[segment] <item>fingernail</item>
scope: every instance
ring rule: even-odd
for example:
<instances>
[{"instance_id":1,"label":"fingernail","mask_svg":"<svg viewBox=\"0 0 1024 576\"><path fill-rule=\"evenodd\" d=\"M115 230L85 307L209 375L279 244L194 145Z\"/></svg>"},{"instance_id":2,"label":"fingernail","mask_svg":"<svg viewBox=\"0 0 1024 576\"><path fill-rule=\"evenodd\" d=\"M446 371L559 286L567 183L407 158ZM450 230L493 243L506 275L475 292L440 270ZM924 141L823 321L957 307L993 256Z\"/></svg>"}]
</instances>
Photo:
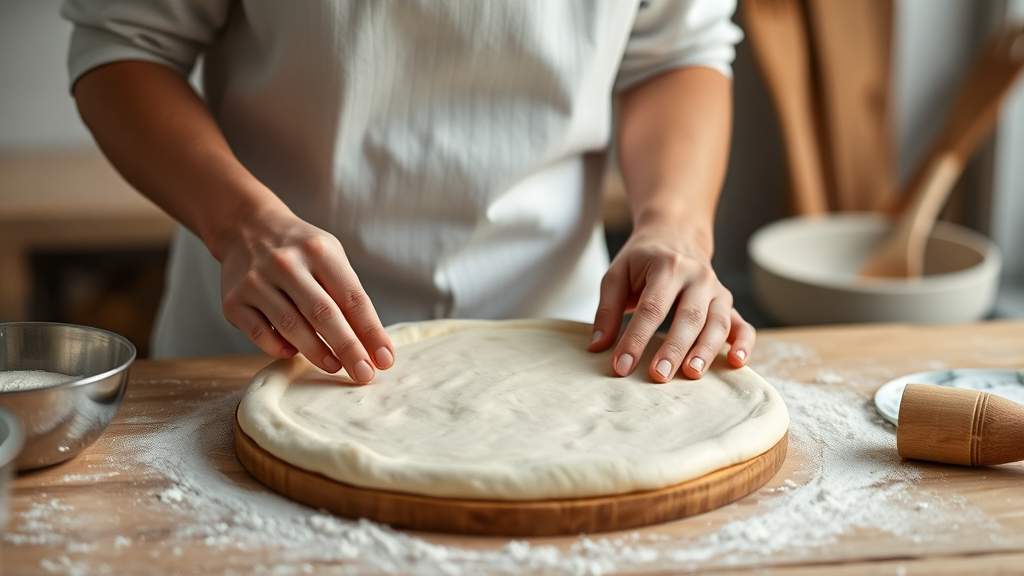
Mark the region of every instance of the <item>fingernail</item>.
<instances>
[{"instance_id":1,"label":"fingernail","mask_svg":"<svg viewBox=\"0 0 1024 576\"><path fill-rule=\"evenodd\" d=\"M591 345L599 341L603 336L603 332L600 330L595 330L592 335L591 341Z\"/></svg>"},{"instance_id":2,"label":"fingernail","mask_svg":"<svg viewBox=\"0 0 1024 576\"><path fill-rule=\"evenodd\" d=\"M634 359L631 354L627 353L620 355L615 364L615 372L621 376L624 376L628 374L633 365Z\"/></svg>"},{"instance_id":3,"label":"fingernail","mask_svg":"<svg viewBox=\"0 0 1024 576\"><path fill-rule=\"evenodd\" d=\"M341 365L337 359L333 355L329 355L325 356L323 360L324 365L327 370L332 373L339 371L341 369Z\"/></svg>"},{"instance_id":4,"label":"fingernail","mask_svg":"<svg viewBox=\"0 0 1024 576\"><path fill-rule=\"evenodd\" d=\"M369 382L374 377L374 372L369 363L365 360L361 360L354 366L354 376L356 381L361 382Z\"/></svg>"},{"instance_id":5,"label":"fingernail","mask_svg":"<svg viewBox=\"0 0 1024 576\"><path fill-rule=\"evenodd\" d=\"M389 368L393 363L394 359L390 350L386 347L381 347L374 353L374 359L377 366L382 369Z\"/></svg>"},{"instance_id":6,"label":"fingernail","mask_svg":"<svg viewBox=\"0 0 1024 576\"><path fill-rule=\"evenodd\" d=\"M702 373L705 367L705 362L702 358L698 357L693 357L689 363L689 366L698 372Z\"/></svg>"},{"instance_id":7,"label":"fingernail","mask_svg":"<svg viewBox=\"0 0 1024 576\"><path fill-rule=\"evenodd\" d=\"M656 372L664 378L668 378L670 374L672 368L672 364L666 359L662 359L657 363L655 368Z\"/></svg>"},{"instance_id":8,"label":"fingernail","mask_svg":"<svg viewBox=\"0 0 1024 576\"><path fill-rule=\"evenodd\" d=\"M742 361L746 360L747 355L746 351L741 349L742 350L737 350L735 353L736 358L737 358Z\"/></svg>"}]
</instances>

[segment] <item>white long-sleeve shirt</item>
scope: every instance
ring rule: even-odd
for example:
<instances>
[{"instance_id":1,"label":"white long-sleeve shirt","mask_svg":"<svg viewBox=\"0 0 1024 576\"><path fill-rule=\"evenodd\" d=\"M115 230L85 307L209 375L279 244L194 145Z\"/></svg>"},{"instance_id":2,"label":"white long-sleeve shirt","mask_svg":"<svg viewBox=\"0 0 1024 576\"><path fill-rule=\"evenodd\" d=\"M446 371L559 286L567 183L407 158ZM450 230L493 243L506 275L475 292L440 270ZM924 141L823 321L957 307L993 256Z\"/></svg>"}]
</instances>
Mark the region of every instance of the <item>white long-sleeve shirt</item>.
<instances>
[{"instance_id":1,"label":"white long-sleeve shirt","mask_svg":"<svg viewBox=\"0 0 1024 576\"><path fill-rule=\"evenodd\" d=\"M741 33L731 22L734 0L302 0L68 0L62 13L75 24L68 61L72 82L96 66L127 59L157 62L187 75L202 54L204 99L239 160L302 218L336 235L385 324L442 317L557 317L590 321L597 306L599 283L609 261L598 214L604 153L610 139L612 94L661 72L684 66L708 66L727 74ZM220 267L196 237L182 228L173 243L169 275L153 344L156 355L200 355L255 351L255 347L224 320L220 303Z\"/></svg>"}]
</instances>

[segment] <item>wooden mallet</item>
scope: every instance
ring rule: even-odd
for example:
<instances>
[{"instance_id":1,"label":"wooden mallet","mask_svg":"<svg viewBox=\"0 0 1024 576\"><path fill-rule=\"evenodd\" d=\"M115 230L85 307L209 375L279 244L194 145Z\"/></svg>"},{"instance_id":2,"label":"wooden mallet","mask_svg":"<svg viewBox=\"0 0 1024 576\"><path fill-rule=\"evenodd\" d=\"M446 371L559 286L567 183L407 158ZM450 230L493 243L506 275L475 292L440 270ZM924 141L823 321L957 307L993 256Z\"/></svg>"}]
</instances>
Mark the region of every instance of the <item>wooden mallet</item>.
<instances>
[{"instance_id":1,"label":"wooden mallet","mask_svg":"<svg viewBox=\"0 0 1024 576\"><path fill-rule=\"evenodd\" d=\"M905 389L900 404L897 431L897 448L901 458L923 460L969 466L993 465L1024 460L1024 405L982 391L923 384L908 384Z\"/></svg>"}]
</instances>

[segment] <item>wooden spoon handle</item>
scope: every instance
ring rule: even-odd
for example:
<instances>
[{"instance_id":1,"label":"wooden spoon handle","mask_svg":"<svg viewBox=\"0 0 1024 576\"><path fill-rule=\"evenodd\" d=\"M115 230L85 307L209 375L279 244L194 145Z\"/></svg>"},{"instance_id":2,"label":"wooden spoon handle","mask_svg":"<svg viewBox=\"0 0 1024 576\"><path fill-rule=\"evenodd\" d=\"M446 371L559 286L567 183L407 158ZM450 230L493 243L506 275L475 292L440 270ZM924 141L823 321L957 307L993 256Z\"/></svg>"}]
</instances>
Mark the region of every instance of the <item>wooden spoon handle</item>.
<instances>
[{"instance_id":1,"label":"wooden spoon handle","mask_svg":"<svg viewBox=\"0 0 1024 576\"><path fill-rule=\"evenodd\" d=\"M944 155L954 155L961 165L965 164L983 138L989 134L998 120L1001 103L1024 68L1024 25L996 33L976 60L968 76L964 81L941 133L908 183L907 191L896 208L901 211L921 203L917 196L929 193L925 181Z\"/></svg>"}]
</instances>

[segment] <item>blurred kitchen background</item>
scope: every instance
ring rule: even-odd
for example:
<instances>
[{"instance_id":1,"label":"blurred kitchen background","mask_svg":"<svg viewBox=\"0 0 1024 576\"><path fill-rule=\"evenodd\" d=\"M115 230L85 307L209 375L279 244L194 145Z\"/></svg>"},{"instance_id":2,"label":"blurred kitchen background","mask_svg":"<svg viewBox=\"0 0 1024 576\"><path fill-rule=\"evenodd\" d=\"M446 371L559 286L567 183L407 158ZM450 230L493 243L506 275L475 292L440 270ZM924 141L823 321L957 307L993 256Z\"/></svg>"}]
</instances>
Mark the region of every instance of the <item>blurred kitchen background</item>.
<instances>
[{"instance_id":1,"label":"blurred kitchen background","mask_svg":"<svg viewBox=\"0 0 1024 576\"><path fill-rule=\"evenodd\" d=\"M130 337L146 354L150 327L159 302L168 240L174 225L165 215L125 184L101 156L80 120L68 92L65 61L70 26L58 16L60 0L0 0L0 189L0 321L22 319L63 321L106 327ZM874 2L891 11L888 106L894 156L892 169L903 180L938 132L959 83L986 34L1010 21L1024 21L1024 0L825 0L821 3ZM776 117L748 41L743 42L734 66L736 103L732 156L718 217L716 270L737 296L737 307L761 326L772 325L752 300L745 243L758 227L789 214L785 154ZM1004 251L1004 275L994 317L1024 317L1024 82L1007 100L997 131L974 158L951 199L945 218L959 221L991 237ZM606 210L609 244L614 251L628 234L629 217L614 173L608 178ZM743 24L743 0L737 20Z\"/></svg>"}]
</instances>

